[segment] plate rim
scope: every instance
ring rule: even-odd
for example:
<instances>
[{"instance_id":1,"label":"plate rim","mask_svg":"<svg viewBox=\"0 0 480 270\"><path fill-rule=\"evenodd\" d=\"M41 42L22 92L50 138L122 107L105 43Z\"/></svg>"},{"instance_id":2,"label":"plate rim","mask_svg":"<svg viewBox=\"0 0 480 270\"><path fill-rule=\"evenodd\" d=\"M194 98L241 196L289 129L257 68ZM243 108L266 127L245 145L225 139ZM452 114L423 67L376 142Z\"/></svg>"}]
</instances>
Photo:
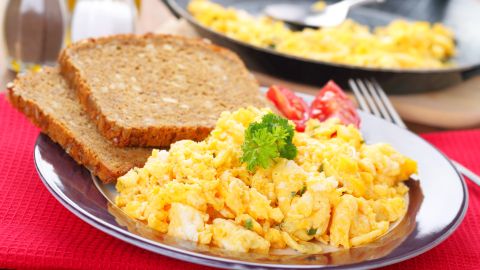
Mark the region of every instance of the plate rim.
<instances>
[{"instance_id":1,"label":"plate rim","mask_svg":"<svg viewBox=\"0 0 480 270\"><path fill-rule=\"evenodd\" d=\"M83 221L97 229L120 240L155 253L188 262L217 267L227 267L255 269L257 268L272 269L325 269L329 268L340 269L367 269L385 266L401 262L410 259L426 252L434 248L448 238L459 226L463 221L468 210L469 198L468 189L465 180L450 160L443 152L420 136L408 130L406 131L429 145L445 159L457 175L461 185L463 197L460 211L456 215L453 223L450 223L447 231L433 241L419 248L386 260L382 259L383 257L368 261L368 260L357 262L352 264L336 265L289 265L262 263L236 260L234 259L217 257L180 249L153 241L132 233L127 230L116 227L103 220L98 218L87 212L67 196L50 180L46 179L38 165L37 160L37 155L39 155L39 142L45 134L40 133L35 142L33 154L33 159L37 173L49 192L68 210ZM359 113L363 119L367 115L378 119L388 124L392 124L382 119L362 112ZM96 186L95 188L98 192L102 193ZM92 180L92 185L96 184ZM312 95L305 94L307 97Z\"/></svg>"}]
</instances>

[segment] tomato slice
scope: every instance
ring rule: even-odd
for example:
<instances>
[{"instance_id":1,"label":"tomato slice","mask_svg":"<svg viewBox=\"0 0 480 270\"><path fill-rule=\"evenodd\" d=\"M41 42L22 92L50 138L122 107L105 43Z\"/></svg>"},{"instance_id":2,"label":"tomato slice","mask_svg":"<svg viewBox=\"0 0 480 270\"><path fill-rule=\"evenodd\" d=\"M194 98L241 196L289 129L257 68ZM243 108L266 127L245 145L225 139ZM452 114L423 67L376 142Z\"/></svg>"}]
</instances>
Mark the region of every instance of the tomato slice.
<instances>
[{"instance_id":1,"label":"tomato slice","mask_svg":"<svg viewBox=\"0 0 480 270\"><path fill-rule=\"evenodd\" d=\"M352 124L358 128L360 124L360 118L357 112L354 104L337 84L330 80L320 91L310 106L309 117L323 121L334 117L339 118L342 123L347 125Z\"/></svg>"},{"instance_id":2,"label":"tomato slice","mask_svg":"<svg viewBox=\"0 0 480 270\"><path fill-rule=\"evenodd\" d=\"M342 123L347 125L352 124L359 128L360 122L360 118L357 112L354 104L337 84L330 80L320 91L312 103L309 108L303 99L299 97L292 91L284 87L274 85L269 88L266 95L269 100L273 102L277 109L287 118L296 124L296 131L304 132L306 121L310 118L318 119L320 121L324 121L330 118L339 118Z\"/></svg>"},{"instance_id":3,"label":"tomato slice","mask_svg":"<svg viewBox=\"0 0 480 270\"><path fill-rule=\"evenodd\" d=\"M266 94L267 98L272 101L278 110L287 118L295 122L297 131L304 131L305 127L305 123L308 118L308 106L304 100L300 97L298 97L295 93L284 87L273 85L268 89Z\"/></svg>"}]
</instances>

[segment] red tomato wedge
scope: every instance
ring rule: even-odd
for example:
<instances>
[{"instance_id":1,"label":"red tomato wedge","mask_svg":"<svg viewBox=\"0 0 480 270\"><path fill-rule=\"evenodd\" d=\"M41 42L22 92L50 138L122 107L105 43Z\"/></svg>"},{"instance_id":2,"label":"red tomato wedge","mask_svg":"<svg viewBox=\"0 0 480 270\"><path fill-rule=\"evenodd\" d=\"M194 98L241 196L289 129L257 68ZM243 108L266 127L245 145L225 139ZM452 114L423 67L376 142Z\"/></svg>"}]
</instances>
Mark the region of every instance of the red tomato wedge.
<instances>
[{"instance_id":1,"label":"red tomato wedge","mask_svg":"<svg viewBox=\"0 0 480 270\"><path fill-rule=\"evenodd\" d=\"M323 121L333 117L339 118L342 123L346 125L351 124L355 125L358 128L360 124L360 118L357 112L354 104L337 84L330 80L320 91L310 106L309 117Z\"/></svg>"},{"instance_id":2,"label":"red tomato wedge","mask_svg":"<svg viewBox=\"0 0 480 270\"><path fill-rule=\"evenodd\" d=\"M293 121L296 125L297 131L305 131L305 123L308 118L309 110L307 105L305 101L300 97L299 97L293 92L286 88L280 86L272 85L268 90L266 94L267 98L272 101L278 110L287 118Z\"/></svg>"},{"instance_id":3,"label":"red tomato wedge","mask_svg":"<svg viewBox=\"0 0 480 270\"><path fill-rule=\"evenodd\" d=\"M266 95L269 100L273 102L277 109L287 118L296 124L296 130L302 132L305 130L305 124L308 119L312 118L320 121L324 121L330 118L338 118L344 125L353 124L358 128L360 124L360 118L357 112L354 104L337 84L330 80L319 92L310 106L307 106L306 102L292 91L284 87L274 85L269 88Z\"/></svg>"}]
</instances>

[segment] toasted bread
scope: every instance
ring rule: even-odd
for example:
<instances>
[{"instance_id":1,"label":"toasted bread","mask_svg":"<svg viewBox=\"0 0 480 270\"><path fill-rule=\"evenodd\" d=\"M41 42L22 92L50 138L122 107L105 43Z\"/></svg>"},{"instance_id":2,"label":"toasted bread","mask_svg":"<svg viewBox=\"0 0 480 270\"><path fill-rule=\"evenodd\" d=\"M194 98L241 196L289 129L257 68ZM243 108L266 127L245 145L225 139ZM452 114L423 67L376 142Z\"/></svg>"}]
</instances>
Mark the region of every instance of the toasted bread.
<instances>
[{"instance_id":1,"label":"toasted bread","mask_svg":"<svg viewBox=\"0 0 480 270\"><path fill-rule=\"evenodd\" d=\"M151 153L151 149L145 148L120 148L113 146L110 142L97 132L95 125L89 119L72 91L56 69L50 68L45 68L41 71L36 73L30 73L20 76L9 86L7 94L11 104L23 113L36 125L54 141L61 145L74 160L88 169L106 183L114 181L134 167L142 167Z\"/></svg>"},{"instance_id":2,"label":"toasted bread","mask_svg":"<svg viewBox=\"0 0 480 270\"><path fill-rule=\"evenodd\" d=\"M175 141L183 139L203 140L213 128L221 112L251 105L262 107L267 104L259 92L258 84L239 58L228 50L212 45L205 41L165 35L144 35L144 36L122 35L86 40L67 47L62 53L59 60L62 75L76 91L80 101L91 118L96 124L99 132L118 146L168 146Z\"/></svg>"}]
</instances>

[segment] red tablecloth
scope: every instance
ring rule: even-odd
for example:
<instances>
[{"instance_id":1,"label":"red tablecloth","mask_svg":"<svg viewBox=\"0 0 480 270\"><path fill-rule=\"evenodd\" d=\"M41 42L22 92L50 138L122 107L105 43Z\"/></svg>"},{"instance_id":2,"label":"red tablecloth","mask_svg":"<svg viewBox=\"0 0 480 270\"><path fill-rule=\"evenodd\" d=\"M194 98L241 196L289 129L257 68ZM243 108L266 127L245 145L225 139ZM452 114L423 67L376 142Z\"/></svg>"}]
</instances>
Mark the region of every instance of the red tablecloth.
<instances>
[{"instance_id":1,"label":"red tablecloth","mask_svg":"<svg viewBox=\"0 0 480 270\"><path fill-rule=\"evenodd\" d=\"M125 243L95 229L75 216L63 207L46 189L37 175L33 162L33 146L39 131L22 115L13 109L6 101L4 95L0 95L0 268L42 268L47 269L60 268L103 269L117 268L136 269L206 269L206 267L191 264L152 253ZM480 269L480 187L468 182L470 199L468 211L464 221L455 233L444 242L432 250L411 260L388 267L387 269ZM426 139L438 147L451 157L480 174L480 130L436 133L423 135Z\"/></svg>"}]
</instances>

